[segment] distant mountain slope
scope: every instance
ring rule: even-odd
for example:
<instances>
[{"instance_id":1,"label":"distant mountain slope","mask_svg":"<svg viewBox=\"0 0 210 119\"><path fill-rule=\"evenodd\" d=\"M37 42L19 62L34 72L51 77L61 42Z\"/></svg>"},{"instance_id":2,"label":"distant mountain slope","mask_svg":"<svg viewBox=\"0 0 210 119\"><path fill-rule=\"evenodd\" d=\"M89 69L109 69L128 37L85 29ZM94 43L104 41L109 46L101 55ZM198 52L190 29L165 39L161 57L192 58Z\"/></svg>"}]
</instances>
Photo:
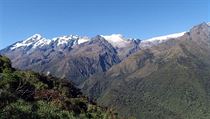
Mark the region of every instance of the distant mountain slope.
<instances>
[{"instance_id":1,"label":"distant mountain slope","mask_svg":"<svg viewBox=\"0 0 210 119\"><path fill-rule=\"evenodd\" d=\"M78 83L83 79L94 73L99 72L105 71L113 65L118 63L121 61L120 60L115 49L105 40L102 37L98 36L89 41L72 47L70 46L65 47L53 48L54 46L55 45L37 46L37 48L32 48L36 42L32 45L32 43L30 47L30 43L25 47L18 48L13 50L9 50L12 48L13 49L14 46L21 46L16 44L9 47L3 50L2 51L2 55L3 54L9 57L13 63L13 66L20 69L27 70L32 70L38 72L45 73L49 73L55 76L63 78L64 77L72 80L76 82L74 83ZM23 46L23 43L27 43L30 40L40 40L36 38L39 36L36 36L29 39L20 44Z\"/></svg>"},{"instance_id":2,"label":"distant mountain slope","mask_svg":"<svg viewBox=\"0 0 210 119\"><path fill-rule=\"evenodd\" d=\"M51 74L58 77L70 79L71 80L78 85L90 76L96 73L100 73L106 71L114 65L117 64L132 54L138 51L142 48L148 47L159 44L168 40L175 37L179 37L184 34L176 35L171 35L161 37L153 38L153 40L149 39L141 42L141 40L137 39L132 39L124 38L121 34L103 35L99 35L94 38L83 37L75 35L70 35L53 38L52 40L44 38L40 34L36 34L24 40L17 42L11 45L4 49L0 50L0 54L5 55L10 58L12 62L14 67L19 69L26 70L31 70L47 74Z\"/></svg>"},{"instance_id":3,"label":"distant mountain slope","mask_svg":"<svg viewBox=\"0 0 210 119\"><path fill-rule=\"evenodd\" d=\"M110 68L107 72L97 75L92 76L87 80L85 82L83 86L83 91L90 96L97 99L100 104L116 109L122 115L126 117L133 116L139 119L210 119L210 52L210 27L205 23L204 23L194 27L188 32L187 32L182 36L177 38L173 38L173 40L167 40L157 45L154 45L150 47L146 47L130 56L118 64Z\"/></svg>"},{"instance_id":4,"label":"distant mountain slope","mask_svg":"<svg viewBox=\"0 0 210 119\"><path fill-rule=\"evenodd\" d=\"M113 65L119 63L123 59L133 53L139 50L139 46L140 40L135 39L131 40L126 39L121 36L117 35L112 35L109 37L96 36L96 37L90 39L86 37L74 36L73 35L54 38L51 40L43 38L40 34L36 34L31 37L23 41L20 41L0 51L0 54L5 55L10 58L12 62L14 67L19 69L26 70L32 70L34 71L48 74L49 73L55 76L63 78L64 77L73 81L77 84L81 82L86 78L95 73L103 72L110 68ZM114 45L111 37L117 38L119 40L117 44L121 41L125 41L125 45L123 46Z\"/></svg>"},{"instance_id":5,"label":"distant mountain slope","mask_svg":"<svg viewBox=\"0 0 210 119\"><path fill-rule=\"evenodd\" d=\"M87 119L91 118L96 119L103 119L107 118L114 119L118 117L112 111L102 107L97 106L94 102L90 101L87 97L83 96L79 89L74 86L71 81L62 79L57 79L51 76L46 76L36 73L28 71L26 72L17 70L11 67L11 63L9 59L5 57L0 56L0 119L20 119L24 118L29 119L41 119L39 118L48 119L62 119L66 118L71 119Z\"/></svg>"}]
</instances>

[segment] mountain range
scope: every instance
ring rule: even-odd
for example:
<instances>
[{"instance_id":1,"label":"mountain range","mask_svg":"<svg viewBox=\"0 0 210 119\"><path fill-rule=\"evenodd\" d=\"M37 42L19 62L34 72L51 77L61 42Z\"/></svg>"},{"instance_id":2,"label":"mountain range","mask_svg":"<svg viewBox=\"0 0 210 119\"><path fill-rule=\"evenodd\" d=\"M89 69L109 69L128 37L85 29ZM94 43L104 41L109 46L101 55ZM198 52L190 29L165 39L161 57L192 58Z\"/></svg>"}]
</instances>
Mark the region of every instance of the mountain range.
<instances>
[{"instance_id":1,"label":"mountain range","mask_svg":"<svg viewBox=\"0 0 210 119\"><path fill-rule=\"evenodd\" d=\"M71 35L69 36L65 36L54 38L50 40L43 38L40 34L35 34L27 39L22 41L17 42L10 46L2 50L1 49L1 54L4 54L9 57L12 61L15 68L26 70L32 70L37 72L48 73L62 78L66 78L72 80L77 84L81 82L86 78L94 73L103 72L110 68L113 65L119 63L123 59L139 49L139 46L140 40L136 39L129 40L124 38L120 35L103 36L98 36L91 38L75 36ZM118 41L111 40L116 38ZM106 37L109 40L105 40Z\"/></svg>"},{"instance_id":2,"label":"mountain range","mask_svg":"<svg viewBox=\"0 0 210 119\"><path fill-rule=\"evenodd\" d=\"M87 95L98 102L99 104L116 110L120 116L127 118L132 117L139 119L209 119L210 117L210 42L210 28L209 23L203 23L193 27L189 31L143 40L131 38L124 38L121 34L105 35L98 35L92 38L84 37L73 35L57 37L50 40L45 38L38 34L32 36L25 40L17 42L1 50L0 54L8 56L16 69L29 70L71 80Z\"/></svg>"},{"instance_id":3,"label":"mountain range","mask_svg":"<svg viewBox=\"0 0 210 119\"><path fill-rule=\"evenodd\" d=\"M26 70L32 70L38 72L47 74L51 74L58 77L70 79L78 85L82 83L85 79L94 74L104 72L114 65L119 63L126 58L132 54L138 51L143 47L149 47L164 42L168 39L175 38L183 35L185 33L178 33L170 35L154 38L142 41L138 39L130 38L124 38L121 34L103 35L98 35L92 38L77 36L79 35L71 35L58 37L50 39L43 38L40 34L36 34L30 37L25 40L19 41L11 45L0 51L0 55L1 54L5 55L10 58L12 62L14 67L19 69Z\"/></svg>"},{"instance_id":4,"label":"mountain range","mask_svg":"<svg viewBox=\"0 0 210 119\"><path fill-rule=\"evenodd\" d=\"M205 23L193 27L189 32L184 33L184 35L173 40L168 40L165 42L158 45L147 48L143 48L139 51L130 56L104 73L93 76L86 80L83 86L83 91L91 97L95 98L101 104L116 109L119 113L125 117L133 116L139 119L206 119L210 118L210 70L210 27Z\"/></svg>"}]
</instances>

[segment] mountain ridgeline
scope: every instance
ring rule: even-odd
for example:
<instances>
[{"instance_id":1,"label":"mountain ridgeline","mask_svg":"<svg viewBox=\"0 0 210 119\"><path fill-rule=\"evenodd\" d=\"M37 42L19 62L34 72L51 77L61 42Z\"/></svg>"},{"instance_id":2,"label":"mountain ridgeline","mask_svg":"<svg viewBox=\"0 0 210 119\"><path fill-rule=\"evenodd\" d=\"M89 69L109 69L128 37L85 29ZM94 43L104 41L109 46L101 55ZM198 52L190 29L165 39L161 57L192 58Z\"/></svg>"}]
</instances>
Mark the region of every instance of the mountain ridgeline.
<instances>
[{"instance_id":1,"label":"mountain ridgeline","mask_svg":"<svg viewBox=\"0 0 210 119\"><path fill-rule=\"evenodd\" d=\"M101 35L91 38L76 36L67 36L59 37L48 40L37 34L25 40L15 43L0 51L0 54L4 55L10 58L15 68L25 70L29 70L68 79L80 87L82 92L92 99L97 101L98 104L117 111L120 117L128 118L131 117L138 119L210 119L210 28L209 24L202 23L185 32L165 36L157 37L142 41L138 39L125 39L122 35L116 34L108 36Z\"/></svg>"},{"instance_id":2,"label":"mountain ridgeline","mask_svg":"<svg viewBox=\"0 0 210 119\"><path fill-rule=\"evenodd\" d=\"M0 51L1 54L5 55L10 58L12 62L14 67L19 69L26 70L32 70L36 72L44 73L48 74L49 73L57 77L66 78L73 81L74 83L79 84L85 79L91 75L96 73L103 72L107 71L110 67L120 62L124 58L135 52L139 49L138 43L139 45L140 41L138 40L122 40L122 36L114 35L110 38L115 37L120 38L118 39L124 42L119 46L116 42L112 43L117 45L116 46L111 44L101 36L97 36L88 40L88 41L84 42L84 38L81 38L77 36L70 36L55 38L52 40L48 40L44 38L37 34L34 35L26 40L18 42Z\"/></svg>"},{"instance_id":3,"label":"mountain ridgeline","mask_svg":"<svg viewBox=\"0 0 210 119\"><path fill-rule=\"evenodd\" d=\"M118 110L119 114L125 117L133 116L139 119L210 119L210 33L209 26L204 23L194 27L188 32L187 32L182 36L173 40L173 39L167 41L158 45L143 49L124 60L120 63L112 67L107 71L99 75L92 76L88 79L86 81L83 87L83 91L90 96L96 99L101 104Z\"/></svg>"}]
</instances>

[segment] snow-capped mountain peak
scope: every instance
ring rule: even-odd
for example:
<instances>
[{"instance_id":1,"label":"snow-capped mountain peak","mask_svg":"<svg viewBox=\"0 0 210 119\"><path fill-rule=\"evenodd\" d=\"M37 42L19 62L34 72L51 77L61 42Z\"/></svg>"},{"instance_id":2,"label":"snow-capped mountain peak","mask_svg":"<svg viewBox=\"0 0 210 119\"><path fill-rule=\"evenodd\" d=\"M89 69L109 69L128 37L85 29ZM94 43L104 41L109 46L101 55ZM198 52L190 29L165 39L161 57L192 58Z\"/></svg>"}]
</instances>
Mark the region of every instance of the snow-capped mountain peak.
<instances>
[{"instance_id":1,"label":"snow-capped mountain peak","mask_svg":"<svg viewBox=\"0 0 210 119\"><path fill-rule=\"evenodd\" d=\"M127 43L128 45L130 41L127 39L122 36L124 35L118 34L113 34L111 35L101 35L101 37L102 37L110 43L115 47L119 47L118 48L122 47L126 47Z\"/></svg>"},{"instance_id":2,"label":"snow-capped mountain peak","mask_svg":"<svg viewBox=\"0 0 210 119\"><path fill-rule=\"evenodd\" d=\"M71 40L77 40L79 37L75 35L76 36L72 35L69 35L71 36L64 36L53 38L52 41L57 42L57 46L69 43Z\"/></svg>"},{"instance_id":3,"label":"snow-capped mountain peak","mask_svg":"<svg viewBox=\"0 0 210 119\"><path fill-rule=\"evenodd\" d=\"M69 35L57 37L51 39L47 39L43 37L39 34L35 34L25 40L21 41L20 41L16 43L11 47L9 48L12 50L16 49L21 48L29 47L34 49L36 48L40 48L47 45L51 45L57 47L64 46L62 45L67 46L71 47L71 46L80 44L86 42L90 40L88 37L81 37L77 35Z\"/></svg>"},{"instance_id":4,"label":"snow-capped mountain peak","mask_svg":"<svg viewBox=\"0 0 210 119\"><path fill-rule=\"evenodd\" d=\"M31 37L38 39L41 39L43 37L39 34L35 34Z\"/></svg>"},{"instance_id":5,"label":"snow-capped mountain peak","mask_svg":"<svg viewBox=\"0 0 210 119\"><path fill-rule=\"evenodd\" d=\"M68 41L74 39L79 39L79 36L77 35L66 35L64 36L56 37L52 39L54 41L59 40L64 41Z\"/></svg>"},{"instance_id":6,"label":"snow-capped mountain peak","mask_svg":"<svg viewBox=\"0 0 210 119\"><path fill-rule=\"evenodd\" d=\"M169 39L174 38L176 38L184 35L186 32L182 32L180 33L176 33L168 35L155 37L145 40L144 41L148 42L149 41L150 42L159 40L160 41Z\"/></svg>"},{"instance_id":7,"label":"snow-capped mountain peak","mask_svg":"<svg viewBox=\"0 0 210 119\"><path fill-rule=\"evenodd\" d=\"M146 45L146 47L159 44L164 42L170 39L173 39L178 38L184 35L186 32L179 32L181 33L176 33L168 35L155 37L148 39L144 40L141 42L141 46L145 47Z\"/></svg>"},{"instance_id":8,"label":"snow-capped mountain peak","mask_svg":"<svg viewBox=\"0 0 210 119\"><path fill-rule=\"evenodd\" d=\"M26 39L26 40L15 43L10 49L12 50L24 47L29 47L34 49L36 48L40 48L44 46L51 45L55 47L56 48L60 48L71 47L75 45L78 45L82 43L90 41L90 38L86 37L82 37L77 35L68 35L52 38L51 40L43 37L39 34L34 34L34 35ZM120 34L114 34L110 35L99 35L102 37L106 40L116 48L122 48L127 47L133 40L137 40L135 39L129 39ZM186 32L180 32L182 33L177 33L169 35L156 37L145 40L144 40L141 42L142 46L149 46L161 43L169 39L175 38L183 36Z\"/></svg>"},{"instance_id":9,"label":"snow-capped mountain peak","mask_svg":"<svg viewBox=\"0 0 210 119\"><path fill-rule=\"evenodd\" d=\"M77 35L67 35L69 36L64 36L58 37L51 39L55 42L57 42L57 46L65 44L72 43L73 41L73 45L77 45L88 41L91 40L87 37L81 37Z\"/></svg>"},{"instance_id":10,"label":"snow-capped mountain peak","mask_svg":"<svg viewBox=\"0 0 210 119\"><path fill-rule=\"evenodd\" d=\"M87 37L82 37L78 40L78 44L79 44L90 41L91 40Z\"/></svg>"},{"instance_id":11,"label":"snow-capped mountain peak","mask_svg":"<svg viewBox=\"0 0 210 119\"><path fill-rule=\"evenodd\" d=\"M56 48L71 47L75 45L79 45L79 44L87 42L91 40L91 38L85 36L83 37L76 35L67 35L56 37L51 39L47 39L43 37L39 34L35 34L25 40L16 43L11 47L10 48L11 50L28 47L35 49L36 48L40 48L44 46L50 45ZM137 40L135 39L129 39L124 37L123 35L119 34L114 34L110 35L99 35L102 37L106 40L116 48L122 48L128 46L133 40Z\"/></svg>"},{"instance_id":12,"label":"snow-capped mountain peak","mask_svg":"<svg viewBox=\"0 0 210 119\"><path fill-rule=\"evenodd\" d=\"M44 38L39 34L34 34L34 35L30 37L23 41L18 42L11 47L10 49L12 50L23 47L27 47L33 45L33 48L37 48L35 47L40 46L46 45L50 43L50 40Z\"/></svg>"},{"instance_id":13,"label":"snow-capped mountain peak","mask_svg":"<svg viewBox=\"0 0 210 119\"><path fill-rule=\"evenodd\" d=\"M30 37L23 41L23 43L28 43L37 41L43 38L42 37L40 34L34 34L34 35Z\"/></svg>"}]
</instances>

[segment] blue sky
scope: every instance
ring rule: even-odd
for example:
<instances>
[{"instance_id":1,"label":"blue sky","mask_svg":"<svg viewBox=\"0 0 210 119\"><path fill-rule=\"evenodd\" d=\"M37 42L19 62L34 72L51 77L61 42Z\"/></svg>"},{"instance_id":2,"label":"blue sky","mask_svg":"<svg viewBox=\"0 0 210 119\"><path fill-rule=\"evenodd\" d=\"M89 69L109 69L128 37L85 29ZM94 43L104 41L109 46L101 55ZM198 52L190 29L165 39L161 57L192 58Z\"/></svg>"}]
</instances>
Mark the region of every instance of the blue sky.
<instances>
[{"instance_id":1,"label":"blue sky","mask_svg":"<svg viewBox=\"0 0 210 119\"><path fill-rule=\"evenodd\" d=\"M38 33L47 38L52 38L58 36L72 34L83 35L92 37L98 34L102 34L107 35L115 33L123 34L126 37L131 37L145 39L156 36L185 31L197 24L210 21L210 16L209 0L0 0L0 49L1 49L17 41L23 40L32 35Z\"/></svg>"}]
</instances>

